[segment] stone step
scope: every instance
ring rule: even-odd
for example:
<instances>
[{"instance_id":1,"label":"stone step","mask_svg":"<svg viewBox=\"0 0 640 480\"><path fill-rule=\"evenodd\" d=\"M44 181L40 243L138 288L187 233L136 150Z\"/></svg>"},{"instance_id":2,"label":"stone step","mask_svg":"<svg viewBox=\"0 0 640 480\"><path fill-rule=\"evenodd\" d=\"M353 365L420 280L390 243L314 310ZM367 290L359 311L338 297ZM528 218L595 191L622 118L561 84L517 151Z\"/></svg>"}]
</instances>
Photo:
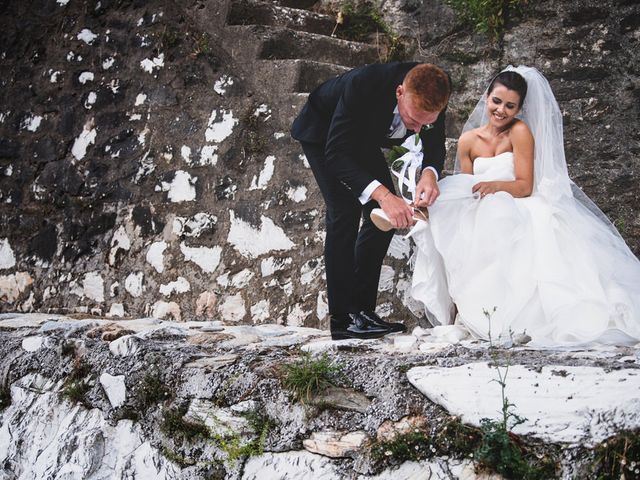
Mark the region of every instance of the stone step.
<instances>
[{"instance_id":1,"label":"stone step","mask_svg":"<svg viewBox=\"0 0 640 480\"><path fill-rule=\"evenodd\" d=\"M225 34L223 38L223 46L231 55L234 60L245 63L258 59L276 60L281 59L305 59L325 63L353 67L379 61L378 49L374 46L362 43L346 41L327 36L280 27L257 25L230 25L225 28Z\"/></svg>"},{"instance_id":2,"label":"stone step","mask_svg":"<svg viewBox=\"0 0 640 480\"><path fill-rule=\"evenodd\" d=\"M336 76L348 71L349 67L313 61L297 59L285 59L281 60L257 60L253 70L256 79L272 93L282 94L297 93L308 93L329 78Z\"/></svg>"},{"instance_id":3,"label":"stone step","mask_svg":"<svg viewBox=\"0 0 640 480\"><path fill-rule=\"evenodd\" d=\"M295 30L326 35L331 35L335 25L335 21L333 17L301 9L284 7L271 2L255 0L233 0L230 5L229 12L226 20L228 25L263 25L285 27Z\"/></svg>"}]
</instances>

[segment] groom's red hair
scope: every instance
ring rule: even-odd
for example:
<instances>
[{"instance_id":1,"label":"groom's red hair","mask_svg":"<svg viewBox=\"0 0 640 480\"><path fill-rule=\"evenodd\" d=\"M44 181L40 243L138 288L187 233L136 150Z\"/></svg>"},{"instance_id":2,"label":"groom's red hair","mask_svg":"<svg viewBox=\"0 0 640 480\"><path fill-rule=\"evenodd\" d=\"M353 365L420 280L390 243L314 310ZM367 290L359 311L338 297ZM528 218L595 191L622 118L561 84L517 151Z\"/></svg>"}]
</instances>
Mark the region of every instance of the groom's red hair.
<instances>
[{"instance_id":1,"label":"groom's red hair","mask_svg":"<svg viewBox=\"0 0 640 480\"><path fill-rule=\"evenodd\" d=\"M416 96L417 106L422 110L428 112L435 112L443 110L447 104L451 91L451 85L449 77L446 72L439 67L429 63L424 63L415 66L408 72L404 79L403 84L408 91Z\"/></svg>"}]
</instances>

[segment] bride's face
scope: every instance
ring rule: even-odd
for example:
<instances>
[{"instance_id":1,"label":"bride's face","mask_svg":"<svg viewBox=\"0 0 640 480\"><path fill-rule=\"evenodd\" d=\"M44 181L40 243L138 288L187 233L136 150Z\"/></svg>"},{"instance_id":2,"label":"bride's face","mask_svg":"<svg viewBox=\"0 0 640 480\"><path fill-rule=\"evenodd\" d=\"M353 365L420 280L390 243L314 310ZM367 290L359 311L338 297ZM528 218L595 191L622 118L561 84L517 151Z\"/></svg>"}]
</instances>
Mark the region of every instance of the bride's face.
<instances>
[{"instance_id":1,"label":"bride's face","mask_svg":"<svg viewBox=\"0 0 640 480\"><path fill-rule=\"evenodd\" d=\"M515 91L509 89L502 84L496 83L493 89L487 96L487 111L489 119L489 123L494 126L500 128L509 125L513 120L515 116L519 111L520 95Z\"/></svg>"}]
</instances>

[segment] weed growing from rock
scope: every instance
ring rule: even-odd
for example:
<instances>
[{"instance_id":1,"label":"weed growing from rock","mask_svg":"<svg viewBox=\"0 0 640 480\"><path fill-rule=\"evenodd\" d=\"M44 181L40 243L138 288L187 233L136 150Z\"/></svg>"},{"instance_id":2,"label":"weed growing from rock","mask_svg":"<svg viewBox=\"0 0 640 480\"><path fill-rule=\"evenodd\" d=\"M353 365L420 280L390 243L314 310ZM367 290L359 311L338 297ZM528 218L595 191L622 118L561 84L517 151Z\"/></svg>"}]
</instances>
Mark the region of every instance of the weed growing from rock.
<instances>
[{"instance_id":1,"label":"weed growing from rock","mask_svg":"<svg viewBox=\"0 0 640 480\"><path fill-rule=\"evenodd\" d=\"M633 431L623 431L601 443L595 449L595 456L592 468L592 478L597 480L618 479L640 479L640 430Z\"/></svg>"},{"instance_id":2,"label":"weed growing from rock","mask_svg":"<svg viewBox=\"0 0 640 480\"><path fill-rule=\"evenodd\" d=\"M367 0L354 2L348 1L343 4L337 15L336 26L332 35L346 40L369 43L373 34L380 53L380 61L385 62L397 60L403 60L406 56L404 45L399 37L391 28L384 19L378 2Z\"/></svg>"},{"instance_id":3,"label":"weed growing from rock","mask_svg":"<svg viewBox=\"0 0 640 480\"><path fill-rule=\"evenodd\" d=\"M62 397L67 399L75 403L80 403L87 406L86 395L91 388L88 377L91 371L90 366L80 358L76 356L72 370L69 376L65 381L61 393Z\"/></svg>"},{"instance_id":4,"label":"weed growing from rock","mask_svg":"<svg viewBox=\"0 0 640 480\"><path fill-rule=\"evenodd\" d=\"M493 40L498 40L503 36L507 16L511 13L520 13L522 9L528 2L528 0L445 0L445 3L452 7L459 19L478 33L485 33Z\"/></svg>"},{"instance_id":5,"label":"weed growing from rock","mask_svg":"<svg viewBox=\"0 0 640 480\"><path fill-rule=\"evenodd\" d=\"M145 373L137 391L137 402L141 411L144 412L153 406L169 398L171 394L170 390L164 383L156 367Z\"/></svg>"},{"instance_id":6,"label":"weed growing from rock","mask_svg":"<svg viewBox=\"0 0 640 480\"><path fill-rule=\"evenodd\" d=\"M290 390L297 401L307 402L313 394L321 392L331 386L335 386L334 382L337 375L341 373L342 369L342 365L333 363L325 352L319 358L315 359L310 354L304 354L301 359L293 364L284 366L284 373L283 384L286 389Z\"/></svg>"},{"instance_id":7,"label":"weed growing from rock","mask_svg":"<svg viewBox=\"0 0 640 480\"><path fill-rule=\"evenodd\" d=\"M497 347L493 344L491 330L491 317L496 310L495 306L492 311L482 310L489 323L488 335L490 344L489 349L493 361L491 365L496 371L498 378L493 380L500 385L502 404L501 408L502 418L498 420L484 418L480 420L482 439L480 445L474 453L474 457L481 469L486 469L494 471L508 478L530 480L538 479L542 480L555 477L556 462L552 459L534 460L531 455L525 456L525 448L517 435L510 431L527 420L514 412L515 405L510 403L506 395L507 376L510 365L510 356L505 355L501 357Z\"/></svg>"},{"instance_id":8,"label":"weed growing from rock","mask_svg":"<svg viewBox=\"0 0 640 480\"><path fill-rule=\"evenodd\" d=\"M371 446L371 459L383 464L393 463L398 464L408 461L418 461L446 455L456 458L469 457L481 441L481 434L479 429L464 424L456 417L452 417L442 427L430 432L424 429L415 429L409 432L398 434L392 440L374 442Z\"/></svg>"},{"instance_id":9,"label":"weed growing from rock","mask_svg":"<svg viewBox=\"0 0 640 480\"><path fill-rule=\"evenodd\" d=\"M191 441L198 438L207 439L211 437L209 428L202 423L187 420L183 417L187 412L186 405L181 407L173 408L165 410L163 414L163 420L160 428L163 433L172 438L183 438L184 440Z\"/></svg>"}]
</instances>

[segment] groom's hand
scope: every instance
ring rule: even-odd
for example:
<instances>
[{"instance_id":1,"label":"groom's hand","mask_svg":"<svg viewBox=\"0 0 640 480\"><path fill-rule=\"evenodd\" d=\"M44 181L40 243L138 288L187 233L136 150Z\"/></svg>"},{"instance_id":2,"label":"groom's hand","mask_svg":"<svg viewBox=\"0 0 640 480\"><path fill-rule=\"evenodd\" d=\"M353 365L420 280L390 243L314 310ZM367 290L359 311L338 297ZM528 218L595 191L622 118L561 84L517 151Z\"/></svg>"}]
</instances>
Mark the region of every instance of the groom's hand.
<instances>
[{"instance_id":1,"label":"groom's hand","mask_svg":"<svg viewBox=\"0 0 640 480\"><path fill-rule=\"evenodd\" d=\"M413 209L407 204L405 200L395 195L385 187L381 185L373 192L372 197L380 206L388 217L392 224L396 228L407 228L415 224L413 217Z\"/></svg>"},{"instance_id":2,"label":"groom's hand","mask_svg":"<svg viewBox=\"0 0 640 480\"><path fill-rule=\"evenodd\" d=\"M416 187L415 198L416 199L415 203L417 207L427 207L432 205L440 194L435 174L431 169L424 169L418 182Z\"/></svg>"}]
</instances>

